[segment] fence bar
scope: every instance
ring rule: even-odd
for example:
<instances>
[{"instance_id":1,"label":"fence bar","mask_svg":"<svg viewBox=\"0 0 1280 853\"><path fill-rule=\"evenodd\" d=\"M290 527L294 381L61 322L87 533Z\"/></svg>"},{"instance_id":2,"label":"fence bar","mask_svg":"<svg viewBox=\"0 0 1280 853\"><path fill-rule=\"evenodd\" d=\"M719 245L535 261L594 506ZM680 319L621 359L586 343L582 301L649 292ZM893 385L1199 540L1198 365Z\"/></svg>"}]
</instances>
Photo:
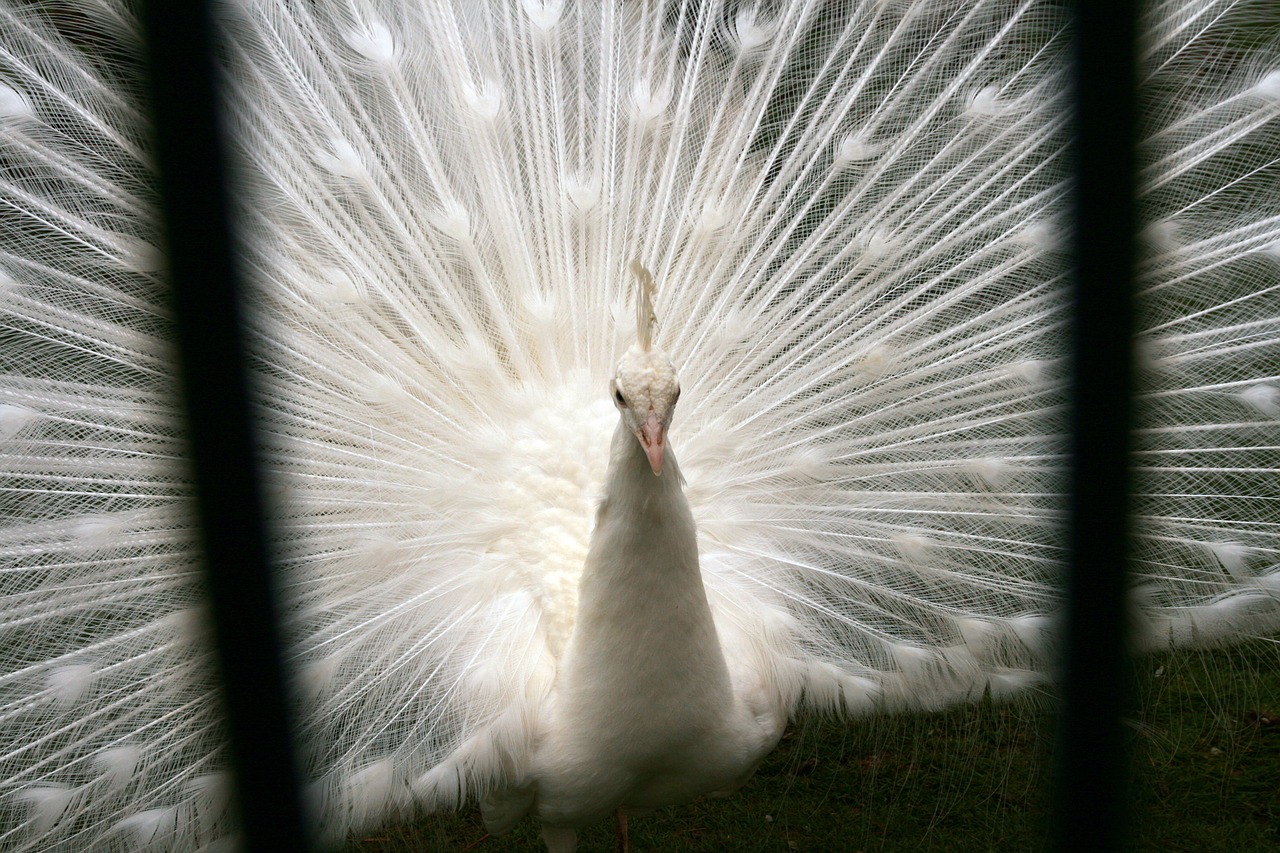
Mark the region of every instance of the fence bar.
<instances>
[{"instance_id":1,"label":"fence bar","mask_svg":"<svg viewBox=\"0 0 1280 853\"><path fill-rule=\"evenodd\" d=\"M1121 719L1127 705L1129 668L1126 634L1126 575L1132 376L1132 289L1136 126L1135 5L1131 0L1077 0L1075 25L1076 117L1074 348L1069 569L1061 713L1057 727L1053 844L1059 851L1110 851L1124 848L1128 765Z\"/></svg>"},{"instance_id":2,"label":"fence bar","mask_svg":"<svg viewBox=\"0 0 1280 853\"><path fill-rule=\"evenodd\" d=\"M191 443L215 627L245 849L256 851L303 851L310 849L292 741L292 730L282 662L278 609L269 566L255 449L228 200L226 159L221 139L211 20L206 4L187 0L150 0L144 14L156 152Z\"/></svg>"}]
</instances>

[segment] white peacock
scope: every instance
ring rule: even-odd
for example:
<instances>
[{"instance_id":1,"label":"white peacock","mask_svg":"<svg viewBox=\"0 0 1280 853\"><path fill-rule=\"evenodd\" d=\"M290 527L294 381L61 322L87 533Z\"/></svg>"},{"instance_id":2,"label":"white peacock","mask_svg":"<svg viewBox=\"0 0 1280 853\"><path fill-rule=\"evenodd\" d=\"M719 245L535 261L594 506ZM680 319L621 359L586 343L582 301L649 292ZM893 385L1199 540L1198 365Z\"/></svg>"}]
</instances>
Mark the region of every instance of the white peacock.
<instances>
[{"instance_id":1,"label":"white peacock","mask_svg":"<svg viewBox=\"0 0 1280 853\"><path fill-rule=\"evenodd\" d=\"M748 773L790 716L809 708L850 714L1013 696L1044 685L1061 550L1064 216L1068 199L1067 26L1058 4L1037 0L829 3L288 2L242 0L224 5L229 117L239 157L254 353L312 791L325 832L336 838L413 808L448 809L479 799L495 829L533 813L553 850L573 849L572 829L621 808L640 810L733 786ZM14 850L192 850L235 841L201 601L137 72L138 31L128 3L100 0L71 7L8 0L0 8L0 482L0 846ZM1280 621L1280 534L1274 499L1280 414L1280 47L1267 1L1167 0L1145 15L1142 203L1149 226L1139 282L1143 321L1134 597L1143 647L1212 643L1274 631ZM632 258L652 269L660 285L634 336Z\"/></svg>"}]
</instances>

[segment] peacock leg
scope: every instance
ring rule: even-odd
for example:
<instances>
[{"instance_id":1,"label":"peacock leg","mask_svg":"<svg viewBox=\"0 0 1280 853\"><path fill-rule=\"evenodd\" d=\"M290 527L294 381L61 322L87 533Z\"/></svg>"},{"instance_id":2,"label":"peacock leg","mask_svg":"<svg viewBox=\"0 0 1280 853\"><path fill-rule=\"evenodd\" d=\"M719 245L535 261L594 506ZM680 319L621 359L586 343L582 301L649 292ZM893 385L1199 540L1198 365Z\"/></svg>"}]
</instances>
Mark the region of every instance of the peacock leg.
<instances>
[{"instance_id":1,"label":"peacock leg","mask_svg":"<svg viewBox=\"0 0 1280 853\"><path fill-rule=\"evenodd\" d=\"M629 853L629 840L627 828L627 818L625 813L621 807L615 813L616 837L615 853Z\"/></svg>"}]
</instances>

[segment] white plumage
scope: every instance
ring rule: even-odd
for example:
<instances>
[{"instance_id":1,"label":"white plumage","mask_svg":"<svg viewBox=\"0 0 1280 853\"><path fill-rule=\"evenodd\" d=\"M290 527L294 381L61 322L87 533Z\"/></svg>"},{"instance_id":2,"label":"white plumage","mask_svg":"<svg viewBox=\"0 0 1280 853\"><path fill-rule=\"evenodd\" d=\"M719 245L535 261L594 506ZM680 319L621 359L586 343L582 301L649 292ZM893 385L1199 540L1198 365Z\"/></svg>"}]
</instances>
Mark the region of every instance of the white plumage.
<instances>
[{"instance_id":1,"label":"white plumage","mask_svg":"<svg viewBox=\"0 0 1280 853\"><path fill-rule=\"evenodd\" d=\"M746 642L720 643L699 568L697 533L676 461L665 437L681 390L669 357L651 344L649 299L641 298L639 341L625 353L610 387L621 415L581 581L571 634L559 659L553 687L545 696L528 700L534 720L526 767L482 803L486 822L493 832L506 832L528 810L541 819L547 844L554 851L573 851L573 829L621 809L642 812L740 786L782 734L787 710L769 683L773 660L767 650Z\"/></svg>"},{"instance_id":2,"label":"white plumage","mask_svg":"<svg viewBox=\"0 0 1280 853\"><path fill-rule=\"evenodd\" d=\"M1066 18L1055 3L1005 0L856 3L287 3L243 0L225 5L230 122L245 181L238 190L251 284L250 324L312 800L331 838L417 808L449 809L479 799L498 829L529 809L553 828L733 786L771 744L784 717L806 708L852 713L1010 696L1045 684L1061 560L1069 143ZM102 0L58 12L14 0L0 5L0 467L0 848L19 850L191 850L234 840L201 598L136 67L137 30L125 4ZM1274 485L1280 469L1280 20L1266 1L1167 0L1144 17L1140 414L1134 596L1142 647L1213 643L1274 630L1280 622L1280 535ZM658 346L672 358L683 389L669 436L679 455L656 478L610 402L610 377L628 392L635 258L655 273ZM667 508L661 536L647 536L646 499ZM653 612L684 601L690 612L668 623ZM679 569L671 585L654 581L657 566Z\"/></svg>"}]
</instances>

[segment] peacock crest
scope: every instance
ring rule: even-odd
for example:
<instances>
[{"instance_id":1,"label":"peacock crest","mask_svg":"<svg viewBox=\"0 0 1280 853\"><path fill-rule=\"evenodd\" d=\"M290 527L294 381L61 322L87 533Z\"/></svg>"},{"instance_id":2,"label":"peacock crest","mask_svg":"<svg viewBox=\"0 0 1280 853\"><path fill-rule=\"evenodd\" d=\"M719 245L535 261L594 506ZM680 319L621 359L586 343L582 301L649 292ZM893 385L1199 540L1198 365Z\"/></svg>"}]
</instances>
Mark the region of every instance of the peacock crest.
<instances>
[{"instance_id":1,"label":"peacock crest","mask_svg":"<svg viewBox=\"0 0 1280 853\"><path fill-rule=\"evenodd\" d=\"M642 348L647 351L651 348L658 324L655 308L657 289L653 274L637 260L633 259L629 267L636 280L636 332L637 340Z\"/></svg>"}]
</instances>

